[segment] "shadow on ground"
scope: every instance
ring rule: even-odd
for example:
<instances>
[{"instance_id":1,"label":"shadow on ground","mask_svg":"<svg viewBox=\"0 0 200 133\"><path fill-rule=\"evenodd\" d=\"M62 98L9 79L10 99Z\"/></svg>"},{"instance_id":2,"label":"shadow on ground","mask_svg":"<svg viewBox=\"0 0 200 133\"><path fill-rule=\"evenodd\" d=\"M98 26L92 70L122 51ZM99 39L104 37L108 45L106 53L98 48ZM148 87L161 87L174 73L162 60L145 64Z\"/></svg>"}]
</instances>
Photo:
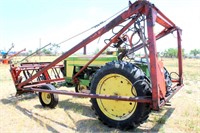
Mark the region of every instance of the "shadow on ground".
<instances>
[{"instance_id":1,"label":"shadow on ground","mask_svg":"<svg viewBox=\"0 0 200 133\"><path fill-rule=\"evenodd\" d=\"M1 99L1 101L2 103L8 105L6 104L12 105L18 110L22 112L25 116L29 117L30 119L36 121L34 122L39 123L40 126L45 128L49 131L56 133L59 133L59 131L57 130L52 126L46 122L44 121L49 121L53 123L68 129L76 130L73 128L69 127L66 125L62 123L47 117L39 114L37 113L35 113L30 110L20 106L20 105L16 104L19 102L25 100L30 100L35 98L38 96L35 94L27 94L29 95L25 95L17 97L13 96L9 97L6 99ZM35 105L39 107L37 108L42 108L42 106L40 105Z\"/></svg>"},{"instance_id":2,"label":"shadow on ground","mask_svg":"<svg viewBox=\"0 0 200 133\"><path fill-rule=\"evenodd\" d=\"M65 111L70 110L74 112L85 116L94 118L95 116L94 112L91 107L91 106L83 104L84 103L76 103L69 101L72 99L68 99L66 100L60 101L58 105L59 108L63 108Z\"/></svg>"},{"instance_id":3,"label":"shadow on ground","mask_svg":"<svg viewBox=\"0 0 200 133\"><path fill-rule=\"evenodd\" d=\"M154 111L153 110L151 115L154 115L152 116L158 118L155 120L153 119L152 121L152 118L147 119L146 123L147 121L147 123L151 123L152 126L143 127L143 125L142 125L136 129L135 128L135 132L159 132L160 130L171 116L175 109L170 107L166 107L168 108L163 109L162 108L160 112ZM164 111L166 112L162 115L161 112Z\"/></svg>"},{"instance_id":4,"label":"shadow on ground","mask_svg":"<svg viewBox=\"0 0 200 133\"><path fill-rule=\"evenodd\" d=\"M23 94L19 96L12 95L7 98L1 99L1 102L4 104L16 104L16 103L24 100L28 100L33 99L37 97L37 94L35 93L26 93L28 94Z\"/></svg>"},{"instance_id":5,"label":"shadow on ground","mask_svg":"<svg viewBox=\"0 0 200 133\"><path fill-rule=\"evenodd\" d=\"M111 128L110 128L100 122L96 117L93 110L92 110L90 106L79 103L74 103L69 100L64 100L59 102L58 106L59 108L63 108L68 116L76 126L75 128L70 127L65 124L47 117L31 111L18 105L17 102L24 100L29 100L37 97L37 95L35 94L31 94L28 96L16 97L14 96L2 99L1 98L1 102L4 104L9 104L15 106L16 109L20 111L26 116L40 124L42 127L46 127L48 131L55 132L60 132L57 130L49 124L44 121L45 120L52 122L67 129L70 129L76 132L123 132L125 131L121 131L117 129ZM156 122L151 120L147 120L147 122L149 122L156 123L152 126L143 128L142 126L137 127L139 128L129 130L125 132L159 132L159 131L163 126L169 117L170 117L174 110L174 108L166 108L166 110L165 114L160 117ZM80 114L89 118L77 121L74 121L72 116L69 115L71 114L66 111L70 110ZM44 108L40 105L36 105L33 107L38 108ZM159 115L159 112L152 112L154 113L158 113ZM39 119L42 118L43 120Z\"/></svg>"}]
</instances>

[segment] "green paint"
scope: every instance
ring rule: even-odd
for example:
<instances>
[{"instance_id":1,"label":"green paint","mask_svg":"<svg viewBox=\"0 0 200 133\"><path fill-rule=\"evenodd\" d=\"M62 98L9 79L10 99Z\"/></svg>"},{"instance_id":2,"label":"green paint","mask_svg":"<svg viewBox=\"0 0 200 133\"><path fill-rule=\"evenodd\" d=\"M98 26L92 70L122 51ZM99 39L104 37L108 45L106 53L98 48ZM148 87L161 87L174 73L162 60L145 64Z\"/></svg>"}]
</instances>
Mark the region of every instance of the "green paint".
<instances>
[{"instance_id":1,"label":"green paint","mask_svg":"<svg viewBox=\"0 0 200 133\"><path fill-rule=\"evenodd\" d=\"M72 78L75 74L76 73L81 69L81 67L85 66L93 57L94 56L81 55L83 56L71 56L65 59L66 77L66 83L71 83L72 85ZM89 66L90 68L94 67L95 68L105 65L108 62L115 61L113 60L118 60L117 56L111 55L101 55L92 62ZM82 74L77 77L79 79L80 85L84 85L89 87L91 78L88 78L92 75L87 75L85 72L84 75ZM133 63L135 64L142 69L148 78L150 78L150 74L148 69L148 65L145 63ZM86 70L90 70L88 69L86 68Z\"/></svg>"},{"instance_id":2,"label":"green paint","mask_svg":"<svg viewBox=\"0 0 200 133\"><path fill-rule=\"evenodd\" d=\"M79 79L81 85L84 85L89 87L90 82L89 78L88 80L84 79Z\"/></svg>"},{"instance_id":3,"label":"green paint","mask_svg":"<svg viewBox=\"0 0 200 133\"><path fill-rule=\"evenodd\" d=\"M66 77L66 83L73 83L72 78L75 74L76 73L81 69L81 67L85 66L93 57L94 56L83 55L81 56L71 56L65 59L65 63ZM110 62L114 60L117 60L117 56L111 55L101 55L93 61L89 66L90 68L92 67L96 67L94 68L99 67L105 65L105 63ZM84 76L79 75L77 78L78 78L81 85L89 86L90 82L91 79L88 78L92 75L87 75L85 72ZM87 68L86 69L87 71Z\"/></svg>"},{"instance_id":4,"label":"green paint","mask_svg":"<svg viewBox=\"0 0 200 133\"><path fill-rule=\"evenodd\" d=\"M148 69L148 65L144 63L136 63L137 66L141 68L148 78L150 78L150 74Z\"/></svg>"},{"instance_id":5,"label":"green paint","mask_svg":"<svg viewBox=\"0 0 200 133\"><path fill-rule=\"evenodd\" d=\"M82 56L71 56L65 59L68 61L90 61L93 57L94 56L89 56L86 55ZM104 56L100 56L94 60L97 61L108 61L106 62L110 61L117 60L117 56L110 55L106 55Z\"/></svg>"}]
</instances>

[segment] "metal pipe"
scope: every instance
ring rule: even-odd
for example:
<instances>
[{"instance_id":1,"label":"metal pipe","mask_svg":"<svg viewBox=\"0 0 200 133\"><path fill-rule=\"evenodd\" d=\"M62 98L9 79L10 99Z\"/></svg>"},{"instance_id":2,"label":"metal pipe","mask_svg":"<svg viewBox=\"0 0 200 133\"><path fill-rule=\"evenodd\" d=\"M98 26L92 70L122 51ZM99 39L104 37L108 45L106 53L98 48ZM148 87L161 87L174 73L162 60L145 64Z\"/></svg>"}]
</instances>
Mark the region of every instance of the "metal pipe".
<instances>
[{"instance_id":1,"label":"metal pipe","mask_svg":"<svg viewBox=\"0 0 200 133\"><path fill-rule=\"evenodd\" d=\"M53 45L50 43L46 45L32 53L21 60L22 61L16 62L19 63L25 60L39 51L50 45Z\"/></svg>"},{"instance_id":2,"label":"metal pipe","mask_svg":"<svg viewBox=\"0 0 200 133\"><path fill-rule=\"evenodd\" d=\"M156 43L156 38L154 34L154 26L157 14L156 10L151 8L149 9L149 13L147 17L147 25L148 39L149 49L150 65L150 72L152 87L152 93L153 105L153 109L155 110L159 110L160 99L160 95L158 83L158 69L159 69L157 65L158 63L157 59L157 55L156 50L157 52Z\"/></svg>"},{"instance_id":3,"label":"metal pipe","mask_svg":"<svg viewBox=\"0 0 200 133\"><path fill-rule=\"evenodd\" d=\"M179 84L183 84L183 78L182 71L183 73L182 60L182 53L181 38L181 29L178 28L177 31L177 35L178 49L178 60L179 74Z\"/></svg>"},{"instance_id":4,"label":"metal pipe","mask_svg":"<svg viewBox=\"0 0 200 133\"><path fill-rule=\"evenodd\" d=\"M152 103L151 97L145 96L147 97L135 97L121 96L117 96L105 95L95 94L79 93L71 92L64 90L48 90L42 89L33 88L29 89L23 89L23 91L27 91L28 92L32 91L39 92L43 92L55 94L69 95L74 96L84 97L93 98L105 99L112 100L130 101L133 102L148 103Z\"/></svg>"}]
</instances>

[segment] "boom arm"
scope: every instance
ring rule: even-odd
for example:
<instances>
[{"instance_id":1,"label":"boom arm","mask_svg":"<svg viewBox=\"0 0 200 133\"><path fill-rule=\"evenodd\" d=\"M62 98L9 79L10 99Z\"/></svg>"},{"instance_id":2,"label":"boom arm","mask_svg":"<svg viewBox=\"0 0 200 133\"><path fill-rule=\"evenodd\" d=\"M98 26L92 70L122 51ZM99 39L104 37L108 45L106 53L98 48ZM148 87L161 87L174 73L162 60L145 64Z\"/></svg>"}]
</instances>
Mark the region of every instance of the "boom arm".
<instances>
[{"instance_id":1,"label":"boom arm","mask_svg":"<svg viewBox=\"0 0 200 133\"><path fill-rule=\"evenodd\" d=\"M22 52L27 50L25 49L22 50L10 56L8 59L9 60L15 56L16 56Z\"/></svg>"}]
</instances>

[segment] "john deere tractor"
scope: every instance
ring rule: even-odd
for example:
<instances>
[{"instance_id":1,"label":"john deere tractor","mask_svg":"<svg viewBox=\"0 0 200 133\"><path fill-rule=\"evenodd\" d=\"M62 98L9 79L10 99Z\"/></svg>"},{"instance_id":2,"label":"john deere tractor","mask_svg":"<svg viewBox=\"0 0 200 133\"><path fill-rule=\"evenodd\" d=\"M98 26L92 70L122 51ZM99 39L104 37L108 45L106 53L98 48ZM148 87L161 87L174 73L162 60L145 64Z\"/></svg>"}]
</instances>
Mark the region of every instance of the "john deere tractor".
<instances>
[{"instance_id":1,"label":"john deere tractor","mask_svg":"<svg viewBox=\"0 0 200 133\"><path fill-rule=\"evenodd\" d=\"M67 58L64 62L65 71L66 82L68 86L75 86L75 91L78 92L84 92L89 93L89 87L91 84L91 80L94 75L97 71L99 69L107 63L118 59L116 55L103 55L99 57L88 66L82 73L78 75L78 82L74 82L73 80L73 76L78 72L79 72L81 68L83 68L86 63L91 59L91 56L86 55L83 55L79 56L72 56Z\"/></svg>"},{"instance_id":2,"label":"john deere tractor","mask_svg":"<svg viewBox=\"0 0 200 133\"><path fill-rule=\"evenodd\" d=\"M83 40L75 46L63 54L52 62L48 63L23 64L19 67L11 66L11 72L14 83L18 93L16 94L21 94L27 92L39 92L39 98L42 106L53 108L58 104L58 94L89 97L96 115L105 124L111 127L123 129L134 128L144 122L148 117L151 110L157 111L167 103L173 96L177 92L183 87L181 34L182 30L178 27L168 18L153 4L146 0L138 0L133 3L129 2L129 8L116 17L104 26ZM157 51L157 41L169 34L175 32L177 35L177 42L178 52L177 56L178 62L178 72L173 72L179 77L171 79L170 75L159 58ZM108 39L105 39L103 48L96 54L92 56L85 55L79 56L74 56L73 54L93 41L106 33L111 31L114 35ZM57 90L51 83L63 82L65 79L67 86L75 86L75 92L69 92L65 90ZM116 49L117 53L116 55L105 55L101 54L109 47ZM137 53L141 50L144 52L143 57L136 58ZM155 27L158 24L161 31L156 34ZM49 74L49 70L55 71L55 76L53 77ZM57 64L64 60L64 66ZM61 70L61 73L56 72L57 69ZM120 28L116 33L116 27ZM60 77L59 74L64 75L64 77ZM166 45L166 42L161 45Z\"/></svg>"}]
</instances>

